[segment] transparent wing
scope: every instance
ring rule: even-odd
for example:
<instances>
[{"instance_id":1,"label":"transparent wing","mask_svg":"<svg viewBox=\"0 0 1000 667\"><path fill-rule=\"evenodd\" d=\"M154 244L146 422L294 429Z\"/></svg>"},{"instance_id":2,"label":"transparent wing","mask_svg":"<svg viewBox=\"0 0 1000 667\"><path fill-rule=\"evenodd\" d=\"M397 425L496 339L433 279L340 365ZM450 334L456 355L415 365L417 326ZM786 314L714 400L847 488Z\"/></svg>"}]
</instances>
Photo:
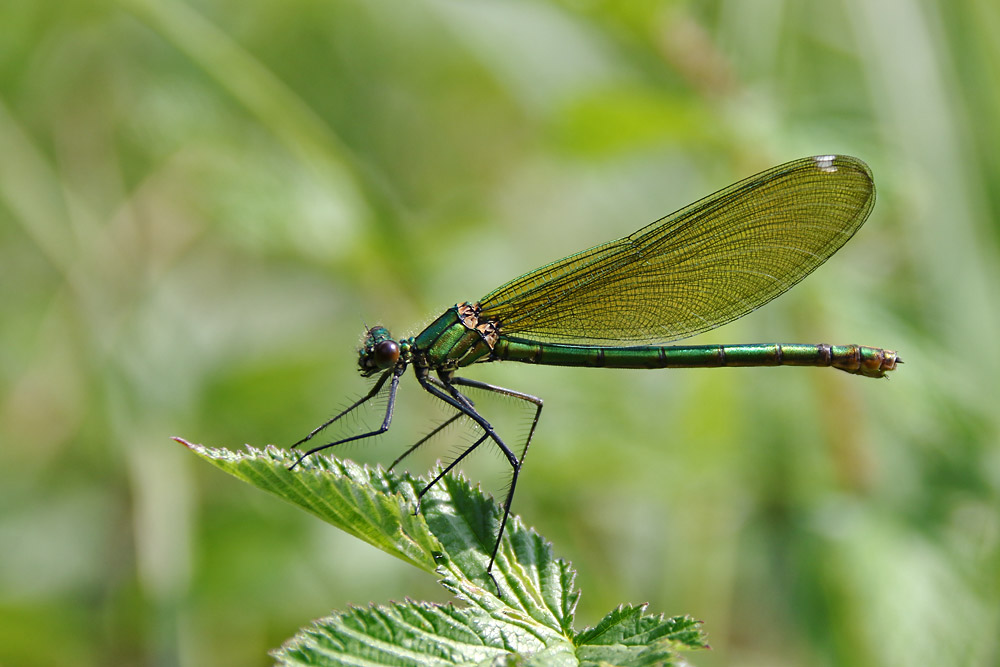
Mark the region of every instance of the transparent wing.
<instances>
[{"instance_id":1,"label":"transparent wing","mask_svg":"<svg viewBox=\"0 0 1000 667\"><path fill-rule=\"evenodd\" d=\"M727 187L621 239L586 250L540 268L503 285L480 300L482 318L499 321L501 334L550 342L619 345L673 341L720 326L746 314L787 291L842 247L862 225L874 205L875 191L870 170L864 162L849 156L816 156L783 164Z\"/></svg>"}]
</instances>

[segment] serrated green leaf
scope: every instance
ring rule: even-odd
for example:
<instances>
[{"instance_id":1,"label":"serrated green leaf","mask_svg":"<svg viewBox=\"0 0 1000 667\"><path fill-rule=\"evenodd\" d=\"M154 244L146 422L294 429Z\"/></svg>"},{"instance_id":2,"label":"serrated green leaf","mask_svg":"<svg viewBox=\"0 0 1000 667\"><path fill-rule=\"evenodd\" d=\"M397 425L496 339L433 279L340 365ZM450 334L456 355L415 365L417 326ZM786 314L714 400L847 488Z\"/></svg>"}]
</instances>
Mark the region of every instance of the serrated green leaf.
<instances>
[{"instance_id":1,"label":"serrated green leaf","mask_svg":"<svg viewBox=\"0 0 1000 667\"><path fill-rule=\"evenodd\" d=\"M317 621L273 653L280 665L321 667L345 665L397 666L402 665L509 665L546 667L611 666L632 667L688 665L680 656L679 649L706 648L697 622L688 617L665 618L643 615L644 607L623 606L611 612L594 628L578 634L576 646L563 638L543 643L515 623L504 623L478 607L457 608L452 605L440 605L408 601L363 609L357 608Z\"/></svg>"},{"instance_id":2,"label":"serrated green leaf","mask_svg":"<svg viewBox=\"0 0 1000 667\"><path fill-rule=\"evenodd\" d=\"M528 624L567 637L579 593L573 589L574 574L566 563L553 557L550 544L514 516L509 520L493 571L497 584L505 591L501 600L486 570L501 516L496 502L458 475L447 475L424 496L419 514L415 514L417 494L428 482L408 474L363 466L331 456L313 455L289 470L298 457L293 453L270 446L261 451L248 446L244 452L208 448L177 439L196 454L233 475L301 507L332 524L401 559L443 576L443 583L464 601L492 612L523 620Z\"/></svg>"},{"instance_id":3,"label":"serrated green leaf","mask_svg":"<svg viewBox=\"0 0 1000 667\"><path fill-rule=\"evenodd\" d=\"M644 614L647 605L622 605L609 613L595 626L579 633L574 640L581 665L615 665L628 666L655 665L676 665L687 664L680 657L678 650L708 648L699 622L688 616L668 617Z\"/></svg>"},{"instance_id":4,"label":"serrated green leaf","mask_svg":"<svg viewBox=\"0 0 1000 667\"><path fill-rule=\"evenodd\" d=\"M387 475L382 471L331 457L313 456L299 464L294 471L287 469L298 459L293 453L270 446L262 450L247 447L247 452L208 448L177 439L181 443L206 460L238 478L297 505L333 525L385 551L429 572L436 571L435 555L443 548L428 528L423 516L413 514L417 482L409 475Z\"/></svg>"},{"instance_id":5,"label":"serrated green leaf","mask_svg":"<svg viewBox=\"0 0 1000 667\"><path fill-rule=\"evenodd\" d=\"M544 650L544 645L530 642L530 638L509 635L501 625L485 618L479 610L472 608L460 609L450 605L438 605L408 601L403 604L353 609L315 622L313 626L304 630L272 655L283 665L457 665L494 664L495 660L515 656L512 651L515 646Z\"/></svg>"},{"instance_id":6,"label":"serrated green leaf","mask_svg":"<svg viewBox=\"0 0 1000 667\"><path fill-rule=\"evenodd\" d=\"M469 606L461 608L409 601L336 613L304 629L273 654L282 665L680 665L677 650L706 647L698 622L686 617L646 616L644 606L619 606L594 627L574 635L572 624L579 593L574 587L575 573L567 563L553 556L551 545L514 515L509 520L493 570L499 593L485 570L501 517L499 505L459 475L446 475L424 495L418 515L416 498L428 481L410 475L362 466L330 456L314 455L289 470L297 460L296 453L269 447L261 451L247 446L246 452L212 449L177 439L196 454L231 474L303 508L326 521L391 554L441 577L442 584Z\"/></svg>"},{"instance_id":7,"label":"serrated green leaf","mask_svg":"<svg viewBox=\"0 0 1000 667\"><path fill-rule=\"evenodd\" d=\"M519 517L513 516L508 522L493 571L497 583L504 591L502 601L491 595L483 597L483 577L501 517L501 510L492 499L484 495L461 477L448 475L425 495L424 512L432 531L441 540L445 551L464 573L472 572L479 576L475 580L447 577L442 582L461 599L489 611L499 611L508 618L513 611L564 636L568 636L579 594L573 587L575 574L566 562L554 558L550 544L534 531L525 527ZM485 584L489 592L493 583L486 579Z\"/></svg>"},{"instance_id":8,"label":"serrated green leaf","mask_svg":"<svg viewBox=\"0 0 1000 667\"><path fill-rule=\"evenodd\" d=\"M595 627L579 632L574 640L576 644L608 645L613 644L633 645L644 644L665 638L686 645L691 648L705 648L699 622L688 616L666 617L662 615L645 615L646 605L622 605L608 613Z\"/></svg>"}]
</instances>

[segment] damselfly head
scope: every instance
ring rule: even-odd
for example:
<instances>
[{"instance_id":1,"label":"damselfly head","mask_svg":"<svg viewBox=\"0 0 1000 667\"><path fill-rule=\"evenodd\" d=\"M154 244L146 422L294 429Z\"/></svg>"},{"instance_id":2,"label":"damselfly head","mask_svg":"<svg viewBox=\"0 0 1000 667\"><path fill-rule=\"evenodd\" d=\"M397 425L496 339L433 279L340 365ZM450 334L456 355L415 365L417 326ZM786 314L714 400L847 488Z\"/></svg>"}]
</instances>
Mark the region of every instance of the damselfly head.
<instances>
[{"instance_id":1,"label":"damselfly head","mask_svg":"<svg viewBox=\"0 0 1000 667\"><path fill-rule=\"evenodd\" d=\"M390 369L396 364L400 356L399 344L393 339L389 331L381 326L375 326L367 331L361 348L359 352L359 369L362 375L367 377L377 372Z\"/></svg>"}]
</instances>

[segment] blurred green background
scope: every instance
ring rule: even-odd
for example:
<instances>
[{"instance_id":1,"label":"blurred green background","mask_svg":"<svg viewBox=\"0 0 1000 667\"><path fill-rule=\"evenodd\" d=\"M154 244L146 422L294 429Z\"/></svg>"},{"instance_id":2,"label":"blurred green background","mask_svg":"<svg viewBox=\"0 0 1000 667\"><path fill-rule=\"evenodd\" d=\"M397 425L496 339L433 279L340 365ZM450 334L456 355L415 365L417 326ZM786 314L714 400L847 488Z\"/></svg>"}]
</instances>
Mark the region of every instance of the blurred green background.
<instances>
[{"instance_id":1,"label":"blurred green background","mask_svg":"<svg viewBox=\"0 0 1000 667\"><path fill-rule=\"evenodd\" d=\"M714 651L691 656L696 665L1000 665L1000 345L1000 262L1000 6L990 0L616 2L292 0L82 0L2 3L0 17L0 665L265 665L267 653L307 621L349 604L449 597L427 576L207 466L168 438L174 434L215 446L290 444L369 387L356 373L356 346L366 322L411 335L450 304L479 297L509 278L592 244L620 236L758 170L801 156L835 152L863 157L874 170L880 197L868 224L835 258L781 300L696 342L854 342L898 349L906 363L886 382L816 368L636 372L483 364L468 375L542 396L547 404L513 507L579 569L579 628L626 600L704 620ZM401 389L396 427L376 443L339 452L354 459L388 463L443 415L407 376ZM416 473L453 454L470 431L459 427L409 464ZM503 486L503 462L486 456L486 488Z\"/></svg>"}]
</instances>

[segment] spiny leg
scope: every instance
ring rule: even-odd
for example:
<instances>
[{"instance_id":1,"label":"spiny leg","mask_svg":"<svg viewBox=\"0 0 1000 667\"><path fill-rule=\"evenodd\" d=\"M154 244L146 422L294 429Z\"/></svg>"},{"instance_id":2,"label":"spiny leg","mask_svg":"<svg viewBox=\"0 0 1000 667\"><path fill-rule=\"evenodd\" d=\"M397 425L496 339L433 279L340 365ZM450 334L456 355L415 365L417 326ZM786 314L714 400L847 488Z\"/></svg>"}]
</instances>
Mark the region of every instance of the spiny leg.
<instances>
[{"instance_id":1,"label":"spiny leg","mask_svg":"<svg viewBox=\"0 0 1000 667\"><path fill-rule=\"evenodd\" d=\"M388 469L391 470L398 464L429 440L463 416L466 416L461 410L456 414L449 418L411 446L395 459ZM474 402L462 395L455 392L455 390L432 376L427 376L426 380L443 390L451 392L458 400L466 402L470 407L474 407ZM468 453L468 449L463 456ZM428 487L423 490L426 491Z\"/></svg>"},{"instance_id":2,"label":"spiny leg","mask_svg":"<svg viewBox=\"0 0 1000 667\"><path fill-rule=\"evenodd\" d=\"M522 451L519 459L522 464L540 418L543 405L543 400L535 396L507 388L457 376L449 376L445 382L428 375L427 381L450 393L457 400L466 402L470 407L474 407L474 402L454 388L454 384L475 388L480 390L493 392L528 402L536 406L535 413ZM393 463L390 469L432 437L461 417L464 413L460 412L446 421L403 453ZM458 460L463 458L480 444L481 440L466 450ZM455 461L448 467L449 471L459 461ZM438 480L435 479L431 486Z\"/></svg>"},{"instance_id":3,"label":"spiny leg","mask_svg":"<svg viewBox=\"0 0 1000 667\"><path fill-rule=\"evenodd\" d=\"M487 571L493 579L491 569L496 557L509 515L518 476L531 441L539 420L543 405L543 400L535 396L507 388L461 377L453 376L445 383L451 392L458 397L465 397L451 385L456 384L471 387L504 395L523 400L536 406L535 412L517 467L513 468L511 483L503 507L504 513ZM482 442L482 438L463 454L461 458L470 452Z\"/></svg>"},{"instance_id":4,"label":"spiny leg","mask_svg":"<svg viewBox=\"0 0 1000 667\"><path fill-rule=\"evenodd\" d=\"M449 383L476 388L485 391L489 391L525 401L536 406L535 412L524 447L520 457L521 464L526 456L527 451L540 418L543 406L543 400L532 395L502 387L462 377L451 377Z\"/></svg>"},{"instance_id":5,"label":"spiny leg","mask_svg":"<svg viewBox=\"0 0 1000 667\"><path fill-rule=\"evenodd\" d=\"M461 412L477 423L484 431L484 435L447 468L449 470L488 437L495 442L507 459L512 469L511 483L503 508L503 516L486 572L494 584L499 595L500 590L492 571L509 515L512 500L521 466L521 461L499 436L486 419L479 414L472 405L471 401L455 389L447 378L437 381L429 377L425 371L417 374L418 381L424 389ZM443 476L439 475L422 491L421 495Z\"/></svg>"},{"instance_id":6,"label":"spiny leg","mask_svg":"<svg viewBox=\"0 0 1000 667\"><path fill-rule=\"evenodd\" d=\"M397 457L389 467L388 470L393 470L396 465L415 451L422 445L464 415L460 411L435 428L429 433L418 441Z\"/></svg>"},{"instance_id":7,"label":"spiny leg","mask_svg":"<svg viewBox=\"0 0 1000 667\"><path fill-rule=\"evenodd\" d=\"M369 393L336 416L315 429L307 436L292 446L293 448L309 440L315 435L342 417L364 404L378 394L388 378L392 376L384 418L380 427L372 431L343 438L311 449L302 454L288 469L291 470L301 463L305 458L319 451L349 442L376 436L386 432L391 424L394 408L395 398L402 370L394 370L385 373L381 376Z\"/></svg>"},{"instance_id":8,"label":"spiny leg","mask_svg":"<svg viewBox=\"0 0 1000 667\"><path fill-rule=\"evenodd\" d=\"M424 494L466 457L476 449L489 435L489 430L484 429L484 435L466 449L446 467L418 493L418 500L423 498ZM432 376L427 376L426 380L441 390L449 392L455 399L470 409L474 410L474 402L449 384ZM462 416L468 416L464 410L460 410L457 414L447 420L397 458L393 466L422 444Z\"/></svg>"},{"instance_id":9,"label":"spiny leg","mask_svg":"<svg viewBox=\"0 0 1000 667\"><path fill-rule=\"evenodd\" d=\"M425 443L464 415L460 410L457 414L451 417L435 428L395 459L388 469L391 470L398 464ZM445 384L431 376L427 376L427 380L442 389L450 390ZM462 398L468 401L470 407L475 404L463 396Z\"/></svg>"},{"instance_id":10,"label":"spiny leg","mask_svg":"<svg viewBox=\"0 0 1000 667\"><path fill-rule=\"evenodd\" d=\"M290 446L293 449L309 440L335 422L373 398L377 395L388 378L391 372L386 372L379 378L368 393L364 396L335 416L314 429L309 434Z\"/></svg>"},{"instance_id":11,"label":"spiny leg","mask_svg":"<svg viewBox=\"0 0 1000 667\"><path fill-rule=\"evenodd\" d=\"M420 506L423 498L425 494L447 474L457 466L465 457L471 453L491 435L484 433L479 439L467 448L455 459L450 463L421 490L417 493L417 504L413 513L419 512Z\"/></svg>"}]
</instances>

